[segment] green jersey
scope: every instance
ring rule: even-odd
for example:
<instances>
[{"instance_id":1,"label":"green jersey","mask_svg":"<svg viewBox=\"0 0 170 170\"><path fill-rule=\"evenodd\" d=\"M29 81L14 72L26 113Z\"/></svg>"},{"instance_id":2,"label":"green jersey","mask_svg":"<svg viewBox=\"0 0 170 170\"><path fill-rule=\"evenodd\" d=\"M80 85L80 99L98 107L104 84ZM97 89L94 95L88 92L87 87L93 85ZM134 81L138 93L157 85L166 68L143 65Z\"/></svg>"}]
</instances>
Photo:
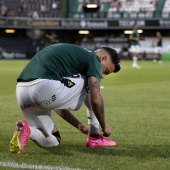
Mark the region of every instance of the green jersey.
<instances>
[{"instance_id":1,"label":"green jersey","mask_svg":"<svg viewBox=\"0 0 170 170\"><path fill-rule=\"evenodd\" d=\"M137 38L141 37L140 36L137 30L133 30L132 35L132 37ZM132 40L131 43L131 45L139 45L139 41L137 40Z\"/></svg>"},{"instance_id":2,"label":"green jersey","mask_svg":"<svg viewBox=\"0 0 170 170\"><path fill-rule=\"evenodd\" d=\"M100 80L102 76L102 70L100 61L96 54L93 52L80 46L71 44L60 43L58 44L54 44L47 47L38 52L30 61L23 70L19 76L18 79L29 79L40 78L45 79L60 80L61 82L62 77L65 77L73 75L80 73L89 76L94 76Z\"/></svg>"},{"instance_id":3,"label":"green jersey","mask_svg":"<svg viewBox=\"0 0 170 170\"><path fill-rule=\"evenodd\" d=\"M162 47L162 37L161 36L157 36L157 40L158 40L157 42L157 46L160 47Z\"/></svg>"}]
</instances>

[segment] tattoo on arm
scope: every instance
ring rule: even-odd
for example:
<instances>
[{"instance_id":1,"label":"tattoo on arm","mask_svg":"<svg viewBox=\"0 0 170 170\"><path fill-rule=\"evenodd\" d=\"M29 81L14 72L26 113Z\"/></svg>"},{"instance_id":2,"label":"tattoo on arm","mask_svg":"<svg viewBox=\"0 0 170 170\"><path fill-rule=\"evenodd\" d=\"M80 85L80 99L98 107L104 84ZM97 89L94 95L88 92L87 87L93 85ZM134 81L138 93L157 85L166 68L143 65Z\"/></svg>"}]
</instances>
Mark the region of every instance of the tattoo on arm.
<instances>
[{"instance_id":1,"label":"tattoo on arm","mask_svg":"<svg viewBox=\"0 0 170 170\"><path fill-rule=\"evenodd\" d=\"M93 87L97 89L97 92L101 93L100 92L100 83L98 79L96 77L96 81L93 83Z\"/></svg>"},{"instance_id":2,"label":"tattoo on arm","mask_svg":"<svg viewBox=\"0 0 170 170\"><path fill-rule=\"evenodd\" d=\"M96 77L96 81L94 82L92 87L96 88L97 90L97 91L101 97L101 105L100 103L101 108L100 108L103 114L104 114L104 108L103 99L100 92L100 82Z\"/></svg>"},{"instance_id":3,"label":"tattoo on arm","mask_svg":"<svg viewBox=\"0 0 170 170\"><path fill-rule=\"evenodd\" d=\"M62 118L75 127L78 128L80 124L83 124L75 117L74 116L70 111L66 109L63 109L59 111L59 114Z\"/></svg>"}]
</instances>

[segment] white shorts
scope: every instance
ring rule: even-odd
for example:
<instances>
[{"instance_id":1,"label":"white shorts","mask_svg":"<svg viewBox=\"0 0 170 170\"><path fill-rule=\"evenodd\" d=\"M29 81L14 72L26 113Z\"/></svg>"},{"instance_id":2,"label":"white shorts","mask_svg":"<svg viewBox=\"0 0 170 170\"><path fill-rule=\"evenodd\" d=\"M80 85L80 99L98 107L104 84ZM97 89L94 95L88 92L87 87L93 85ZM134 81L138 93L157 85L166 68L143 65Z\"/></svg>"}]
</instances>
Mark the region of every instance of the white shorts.
<instances>
[{"instance_id":1,"label":"white shorts","mask_svg":"<svg viewBox=\"0 0 170 170\"><path fill-rule=\"evenodd\" d=\"M130 52L135 53L140 53L140 49L139 45L132 45L130 48Z\"/></svg>"},{"instance_id":2,"label":"white shorts","mask_svg":"<svg viewBox=\"0 0 170 170\"><path fill-rule=\"evenodd\" d=\"M162 47L156 46L154 49L154 53L158 54L162 54Z\"/></svg>"},{"instance_id":3,"label":"white shorts","mask_svg":"<svg viewBox=\"0 0 170 170\"><path fill-rule=\"evenodd\" d=\"M51 136L50 135L54 126L51 115L51 110L56 109L62 109L75 110L79 109L82 105L86 96L87 96L87 92L85 88L84 88L86 84L86 80L85 77L80 76L79 78L70 78L72 87L69 88L59 81L54 80L42 79L37 79L33 81L29 82L21 82L17 83L16 90L16 95L18 103L25 117L29 124L29 126L35 127L39 129L42 129L47 136Z\"/></svg>"}]
</instances>

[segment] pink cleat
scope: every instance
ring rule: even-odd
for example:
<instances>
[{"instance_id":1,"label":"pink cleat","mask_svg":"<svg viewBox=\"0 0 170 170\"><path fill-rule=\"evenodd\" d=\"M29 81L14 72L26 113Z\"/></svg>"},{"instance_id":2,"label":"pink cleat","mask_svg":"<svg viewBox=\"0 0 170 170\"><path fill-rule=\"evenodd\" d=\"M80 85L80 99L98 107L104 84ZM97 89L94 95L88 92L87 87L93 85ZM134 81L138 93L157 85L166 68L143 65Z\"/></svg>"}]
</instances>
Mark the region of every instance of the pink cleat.
<instances>
[{"instance_id":1,"label":"pink cleat","mask_svg":"<svg viewBox=\"0 0 170 170\"><path fill-rule=\"evenodd\" d=\"M116 144L116 142L112 140L109 140L105 138L101 135L100 134L98 139L97 139L89 137L87 138L86 145L88 147L95 147L110 146L115 146Z\"/></svg>"},{"instance_id":2,"label":"pink cleat","mask_svg":"<svg viewBox=\"0 0 170 170\"><path fill-rule=\"evenodd\" d=\"M28 140L30 133L30 129L28 124L25 120L21 120L16 123L16 127L14 131L14 134L11 140L9 145L10 151L11 152L20 154L23 153L24 149L25 146Z\"/></svg>"}]
</instances>

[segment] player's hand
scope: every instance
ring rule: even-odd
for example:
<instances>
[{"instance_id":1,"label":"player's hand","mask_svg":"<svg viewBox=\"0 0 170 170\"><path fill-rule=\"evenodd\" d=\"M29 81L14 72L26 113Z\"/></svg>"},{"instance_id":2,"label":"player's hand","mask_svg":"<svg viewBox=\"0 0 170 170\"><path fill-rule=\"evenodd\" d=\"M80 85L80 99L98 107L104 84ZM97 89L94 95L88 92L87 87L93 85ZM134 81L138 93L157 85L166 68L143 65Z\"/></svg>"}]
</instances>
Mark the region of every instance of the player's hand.
<instances>
[{"instance_id":1,"label":"player's hand","mask_svg":"<svg viewBox=\"0 0 170 170\"><path fill-rule=\"evenodd\" d=\"M103 136L107 137L111 135L112 133L112 128L109 126L107 124L103 130Z\"/></svg>"}]
</instances>

